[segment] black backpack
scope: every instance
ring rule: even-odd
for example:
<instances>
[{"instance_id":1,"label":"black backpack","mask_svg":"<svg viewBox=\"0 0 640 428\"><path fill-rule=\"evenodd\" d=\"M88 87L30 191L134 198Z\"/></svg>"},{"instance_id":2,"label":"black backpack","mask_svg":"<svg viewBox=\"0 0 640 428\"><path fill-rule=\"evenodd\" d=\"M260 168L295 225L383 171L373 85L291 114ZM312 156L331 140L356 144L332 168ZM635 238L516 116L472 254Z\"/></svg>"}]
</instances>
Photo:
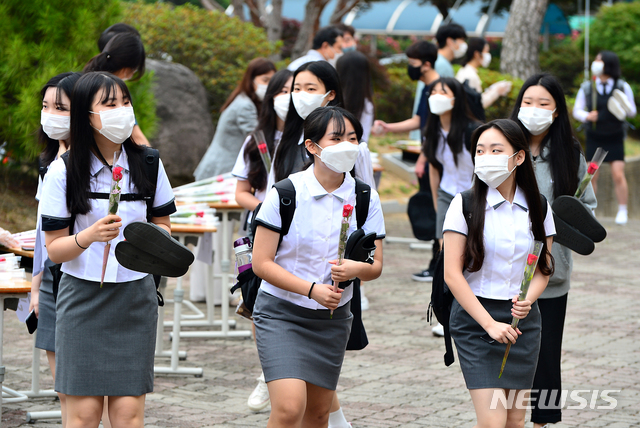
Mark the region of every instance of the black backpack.
<instances>
[{"instance_id":1,"label":"black backpack","mask_svg":"<svg viewBox=\"0 0 640 428\"><path fill-rule=\"evenodd\" d=\"M152 192L146 195L134 193L135 194L122 194L119 201L132 201L145 200L147 209L147 221L151 219L151 214L153 206L153 201L155 197L155 187L157 182L159 167L159 151L150 147L145 147L143 169L146 177L154 184ZM57 300L57 294L62 273L60 263L50 267L53 278L53 290L54 300ZM159 306L164 306L164 302L163 297L159 291L160 280L160 276L154 275L154 279L155 283ZM109 193L96 193L92 192L88 195L90 199L109 199ZM72 236L76 216L72 214L69 228L69 232ZM61 155L66 167L68 167L69 157L68 151ZM39 172L43 180L48 169L40 166Z\"/></svg>"},{"instance_id":2,"label":"black backpack","mask_svg":"<svg viewBox=\"0 0 640 428\"><path fill-rule=\"evenodd\" d=\"M444 331L445 348L444 361L446 366L450 366L455 361L451 339L449 322L450 320L451 308L454 297L444 279L444 254L443 247L437 256L433 274L431 298L427 312L427 321L432 322L434 316L443 327ZM461 193L463 215L468 225L471 215L472 188ZM547 216L547 201L544 195L540 194L543 208L543 218Z\"/></svg>"},{"instance_id":3,"label":"black backpack","mask_svg":"<svg viewBox=\"0 0 640 428\"><path fill-rule=\"evenodd\" d=\"M482 104L482 94L478 92L473 88L469 85L469 81L465 80L463 84L469 108L476 119L477 119L485 123L486 119L485 110Z\"/></svg>"},{"instance_id":4,"label":"black backpack","mask_svg":"<svg viewBox=\"0 0 640 428\"><path fill-rule=\"evenodd\" d=\"M274 184L280 199L279 209L282 222L278 247L281 243L284 236L288 234L296 208L296 193L295 188L291 180L288 178ZM369 343L362 323L360 301L360 280L355 278L351 310L354 316L351 333L347 346L348 350L361 350ZM236 284L231 288L231 292L241 289L244 306L248 312L245 316L250 317L254 307L257 295L262 279L255 275L252 269L247 269L238 275ZM357 229L361 229L366 221L369 212L370 196L370 186L359 179L355 178L356 207L355 205ZM257 225L256 218L262 204L261 202L254 211L250 229L255 232Z\"/></svg>"}]
</instances>

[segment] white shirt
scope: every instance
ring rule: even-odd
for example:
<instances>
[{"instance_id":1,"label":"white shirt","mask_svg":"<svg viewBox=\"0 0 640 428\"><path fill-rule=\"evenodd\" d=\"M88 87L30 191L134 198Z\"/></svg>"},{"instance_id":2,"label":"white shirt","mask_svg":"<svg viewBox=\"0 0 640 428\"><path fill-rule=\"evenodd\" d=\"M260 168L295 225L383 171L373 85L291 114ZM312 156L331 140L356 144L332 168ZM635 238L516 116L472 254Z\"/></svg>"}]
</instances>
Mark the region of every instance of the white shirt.
<instances>
[{"instance_id":1,"label":"white shirt","mask_svg":"<svg viewBox=\"0 0 640 428\"><path fill-rule=\"evenodd\" d=\"M457 155L458 165L455 164L453 153L446 140L449 133L441 129L435 156L437 161L442 164L443 170L439 187L448 194L454 195L471 188L474 171L473 161L470 153L463 143L462 152Z\"/></svg>"},{"instance_id":2,"label":"white shirt","mask_svg":"<svg viewBox=\"0 0 640 428\"><path fill-rule=\"evenodd\" d=\"M355 206L355 181L349 174L345 174L345 179L342 185L332 193L328 193L316 179L313 165L308 169L290 176L296 190L296 208L289 232L284 237L273 261L296 276L310 282L331 284L331 265L327 262L337 259L339 237L341 226L343 205L349 203ZM276 189L271 188L256 218L259 224L272 230L279 231L282 225L279 208L279 197ZM384 219L378 194L375 190L371 189L369 213L363 228L366 233L375 232L378 239L383 239L385 235ZM302 295L284 290L263 280L261 288L272 295L309 309L327 309L314 300ZM339 306L346 304L352 298L353 286L349 285L343 292ZM349 234L353 233L357 226L355 208L350 219Z\"/></svg>"},{"instance_id":3,"label":"white shirt","mask_svg":"<svg viewBox=\"0 0 640 428\"><path fill-rule=\"evenodd\" d=\"M588 111L586 111L587 105L585 95L583 90L581 87L576 97L576 98L572 114L575 119L582 122L587 122ZM613 89L614 79L610 77L603 86L603 83L598 76L595 84L597 92L601 95L610 93ZM631 105L631 113L627 117L634 117L637 113L637 109L632 91L630 86L627 82L623 82L623 90Z\"/></svg>"},{"instance_id":4,"label":"white shirt","mask_svg":"<svg viewBox=\"0 0 640 428\"><path fill-rule=\"evenodd\" d=\"M476 296L492 299L509 300L519 293L529 249L534 239L531 230L527 204L524 193L520 188L516 187L513 203L506 201L498 191L492 188L488 189L485 215L484 236L485 255L482 268L477 272L464 271L464 275L471 289ZM452 201L446 216L443 228L444 233L450 231L460 233L466 236L469 232L462 210L462 198L459 193ZM555 227L551 208L547 202L547 213L544 223L545 232L547 237L555 235Z\"/></svg>"},{"instance_id":5,"label":"white shirt","mask_svg":"<svg viewBox=\"0 0 640 428\"><path fill-rule=\"evenodd\" d=\"M246 148L251 141L252 136L248 136L245 140L236 160L236 162L231 173L241 181L248 181L250 165L246 161L244 156ZM256 189L254 195L258 200L263 201L266 195L267 191L270 187L265 187L265 189L260 190ZM276 130L274 136L274 155L282 136L282 131ZM274 163L272 158L272 171Z\"/></svg>"},{"instance_id":6,"label":"white shirt","mask_svg":"<svg viewBox=\"0 0 640 428\"><path fill-rule=\"evenodd\" d=\"M307 52L307 54L303 56L298 58L290 63L287 67L290 71L295 71L302 65L309 62L316 61L326 61L326 60L319 51L312 49Z\"/></svg>"},{"instance_id":7,"label":"white shirt","mask_svg":"<svg viewBox=\"0 0 640 428\"><path fill-rule=\"evenodd\" d=\"M57 230L68 227L71 216L66 203L67 180L66 167L63 159L58 159L51 164L44 181L41 198L43 230ZM119 205L117 214L123 219L118 237L112 240L105 275L105 282L119 283L137 280L146 277L146 273L136 272L122 267L115 257L115 246L124 239L123 230L129 224L137 221L146 222L146 201L123 201ZM94 242L76 258L62 264L62 271L72 276L86 280L99 282L101 278L104 251L106 243ZM175 211L173 190L160 160L155 197L153 203L154 210L160 210L165 216ZM109 193L112 179L111 171L96 156L91 155L91 165L90 192ZM75 234L84 230L108 214L108 199L90 199L91 210L85 215L76 215L73 230ZM123 146L122 152L116 164L124 169L121 181L122 195L137 192L130 180L130 174L127 154Z\"/></svg>"},{"instance_id":8,"label":"white shirt","mask_svg":"<svg viewBox=\"0 0 640 428\"><path fill-rule=\"evenodd\" d=\"M495 84L483 91L482 82L476 68L469 64L464 65L466 66L460 68L457 73L455 78L461 83L464 84L465 80L469 82L469 86L480 94L481 94L482 104L485 109L493 104L500 96L498 88Z\"/></svg>"},{"instance_id":9,"label":"white shirt","mask_svg":"<svg viewBox=\"0 0 640 428\"><path fill-rule=\"evenodd\" d=\"M371 131L374 120L374 106L372 102L367 98L365 98L364 103L364 108L359 119L363 129L362 140L368 143Z\"/></svg>"}]
</instances>

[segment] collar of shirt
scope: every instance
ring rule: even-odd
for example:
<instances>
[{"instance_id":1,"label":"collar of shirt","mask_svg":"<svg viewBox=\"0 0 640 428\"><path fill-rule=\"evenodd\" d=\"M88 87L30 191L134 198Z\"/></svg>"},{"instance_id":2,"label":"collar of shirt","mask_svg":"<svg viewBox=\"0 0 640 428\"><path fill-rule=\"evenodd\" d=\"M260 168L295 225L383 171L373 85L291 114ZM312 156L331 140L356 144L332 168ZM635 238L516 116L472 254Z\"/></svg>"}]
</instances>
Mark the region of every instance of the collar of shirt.
<instances>
[{"instance_id":1,"label":"collar of shirt","mask_svg":"<svg viewBox=\"0 0 640 428\"><path fill-rule=\"evenodd\" d=\"M102 162L96 155L92 153L91 160L91 175L96 176L102 169L106 167ZM121 153L115 165L122 167L125 171L129 172L128 155L127 157L126 151L122 145L121 149Z\"/></svg>"},{"instance_id":2,"label":"collar of shirt","mask_svg":"<svg viewBox=\"0 0 640 428\"><path fill-rule=\"evenodd\" d=\"M506 202L506 199L502 196L498 190L490 187L489 186L487 194L487 204L486 209L492 208L496 210ZM524 194L518 186L516 186L513 202L516 205L524 211L528 211L528 205Z\"/></svg>"},{"instance_id":3,"label":"collar of shirt","mask_svg":"<svg viewBox=\"0 0 640 428\"><path fill-rule=\"evenodd\" d=\"M610 78L603 82L600 78L601 77L596 77L596 83L597 89L602 93L603 91L603 87L608 93L611 88L612 88L614 81L614 79Z\"/></svg>"},{"instance_id":4,"label":"collar of shirt","mask_svg":"<svg viewBox=\"0 0 640 428\"><path fill-rule=\"evenodd\" d=\"M341 201L346 202L353 192L355 187L355 181L348 172L345 175L345 179L339 188L332 192L327 192L324 188L318 181L314 173L314 165L312 165L304 172L304 179L310 195L317 200L320 199L330 193Z\"/></svg>"},{"instance_id":5,"label":"collar of shirt","mask_svg":"<svg viewBox=\"0 0 640 428\"><path fill-rule=\"evenodd\" d=\"M317 60L326 61L326 60L322 54L318 51L313 49L310 49L307 53L307 55L305 56L317 58L315 59Z\"/></svg>"}]
</instances>

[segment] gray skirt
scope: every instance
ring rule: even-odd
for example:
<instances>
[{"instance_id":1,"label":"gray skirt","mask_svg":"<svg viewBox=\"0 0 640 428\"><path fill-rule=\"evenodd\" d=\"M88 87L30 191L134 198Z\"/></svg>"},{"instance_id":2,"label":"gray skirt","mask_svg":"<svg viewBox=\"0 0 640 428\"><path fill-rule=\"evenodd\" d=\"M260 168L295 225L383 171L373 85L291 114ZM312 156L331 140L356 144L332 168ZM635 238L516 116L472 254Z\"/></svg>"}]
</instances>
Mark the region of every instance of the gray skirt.
<instances>
[{"instance_id":1,"label":"gray skirt","mask_svg":"<svg viewBox=\"0 0 640 428\"><path fill-rule=\"evenodd\" d=\"M256 340L259 356L266 382L281 379L300 379L311 384L330 390L336 389L350 333L353 316L350 311L350 302L335 310L331 319L329 310L316 310L304 308L283 299L278 298L260 289L258 294L253 313L253 317L256 333Z\"/></svg>"},{"instance_id":2,"label":"gray skirt","mask_svg":"<svg viewBox=\"0 0 640 428\"><path fill-rule=\"evenodd\" d=\"M532 305L532 309L526 318L520 321L518 327L523 333L511 347L502 377L498 378L502 362L507 345L498 342L488 343L485 338L490 339L484 329L454 300L452 306L450 320L450 330L456 346L458 357L467 388L474 389L496 388L521 390L532 388L540 348L541 332L541 318L537 302ZM510 324L512 320L511 309L513 305L511 301L489 299L478 297L478 299L494 320Z\"/></svg>"},{"instance_id":3,"label":"gray skirt","mask_svg":"<svg viewBox=\"0 0 640 428\"><path fill-rule=\"evenodd\" d=\"M79 396L139 396L153 391L153 371L158 305L153 277L149 275L139 280L121 283L104 283L101 289L99 283L80 279L64 273L60 282L57 304L56 343L56 369L55 390L65 394Z\"/></svg>"},{"instance_id":4,"label":"gray skirt","mask_svg":"<svg viewBox=\"0 0 640 428\"><path fill-rule=\"evenodd\" d=\"M56 315L56 304L53 293L53 277L49 268L55 265L48 257L44 264L44 269L42 273L42 278L39 290L39 304L38 327L36 331L36 338L35 347L46 351L55 352L55 337Z\"/></svg>"},{"instance_id":5,"label":"gray skirt","mask_svg":"<svg viewBox=\"0 0 640 428\"><path fill-rule=\"evenodd\" d=\"M446 214L451 203L455 195L451 195L440 188L438 188L437 202L436 225L436 239L443 239L443 226L445 219Z\"/></svg>"}]
</instances>

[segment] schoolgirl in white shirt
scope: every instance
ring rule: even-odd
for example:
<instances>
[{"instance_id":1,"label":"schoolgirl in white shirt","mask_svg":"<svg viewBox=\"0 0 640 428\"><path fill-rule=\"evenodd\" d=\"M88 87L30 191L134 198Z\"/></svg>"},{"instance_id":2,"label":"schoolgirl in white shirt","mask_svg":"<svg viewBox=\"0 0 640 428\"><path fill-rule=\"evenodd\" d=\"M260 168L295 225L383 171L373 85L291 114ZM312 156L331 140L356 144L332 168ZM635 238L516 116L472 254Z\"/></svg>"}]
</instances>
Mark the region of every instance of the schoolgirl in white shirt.
<instances>
[{"instance_id":1,"label":"schoolgirl in white shirt","mask_svg":"<svg viewBox=\"0 0 640 428\"><path fill-rule=\"evenodd\" d=\"M254 309L254 321L259 354L271 398L271 412L268 427L326 427L351 327L352 316L349 309L353 285L334 293L332 281L346 281L355 277L368 281L378 278L382 269L382 240L385 234L384 224L379 198L372 188L368 217L363 227L365 233L376 232L376 249L373 265L347 260L340 266L335 266L344 204L355 199L355 181L348 172L353 168L358 152L357 146L362 129L356 118L345 110L335 106L315 109L305 121L304 143L313 163L308 169L290 176L296 191L296 209L290 229L279 244L281 223L279 197L276 189L270 190L257 217L257 227L253 256L253 269L263 280ZM355 212L351 217L349 234L356 229Z\"/></svg>"},{"instance_id":2,"label":"schoolgirl in white shirt","mask_svg":"<svg viewBox=\"0 0 640 428\"><path fill-rule=\"evenodd\" d=\"M470 217L465 220L461 194L453 199L444 223L444 270L445 280L455 298L451 308L450 325L451 335L455 342L462 371L474 405L479 427L523 427L526 407L516 405L518 400L507 401L510 390L517 396L532 386L540 344L541 319L536 301L544 290L553 271L553 259L549 252L555 230L551 209L547 202L546 218L528 151L528 141L517 123L508 119L499 119L483 125L474 132L472 139L476 176L472 190ZM525 301L517 300L530 246L534 239L545 243ZM498 378L507 342L513 343L502 377ZM510 324L513 316L520 320L518 328L513 329ZM496 393L505 400L498 400L497 406L490 406Z\"/></svg>"},{"instance_id":3,"label":"schoolgirl in white shirt","mask_svg":"<svg viewBox=\"0 0 640 428\"><path fill-rule=\"evenodd\" d=\"M272 159L282 136L284 125L290 103L290 96L293 78L293 72L287 69L283 69L274 74L270 80L264 96L256 130L263 132L270 155ZM251 134L245 141L236 161L232 173L238 180L235 194L236 200L243 208L253 212L264 199L268 190L269 173L264 166L257 144ZM258 384L248 398L247 405L253 411L260 411L269 404L269 396L263 373L257 378ZM250 224L253 214L251 213L246 223Z\"/></svg>"},{"instance_id":4,"label":"schoolgirl in white shirt","mask_svg":"<svg viewBox=\"0 0 640 428\"><path fill-rule=\"evenodd\" d=\"M120 184L123 194L149 195L156 189L151 211L151 221L170 233L169 215L175 211L174 196L161 162L159 166L157 182L152 184L144 174L145 148L137 145L131 138L134 121L129 92L124 82L113 75L101 72L91 72L82 76L75 85L71 100L71 139L74 143L67 162L60 158L52 164L44 182L42 203L42 224L51 261L63 264L57 304L56 345L56 390L67 395L67 428L98 427L103 406L103 396L108 396L109 418L114 427L143 427L145 394L153 390L153 365L157 317L157 299L153 276L129 270L119 265L114 254L117 243L123 240L123 228L131 222L147 220L147 205L144 200L120 201L117 215L107 215L109 199L101 199L99 193L110 193L113 171L122 174ZM104 251L106 242L111 242L104 282L100 285ZM122 151L115 165L110 165L117 150Z\"/></svg>"},{"instance_id":5,"label":"schoolgirl in white shirt","mask_svg":"<svg viewBox=\"0 0 640 428\"><path fill-rule=\"evenodd\" d=\"M45 147L39 158L39 179L36 200L40 200L42 196L42 177L48 169L50 164L69 149L70 143L70 100L73 87L82 74L67 72L58 75L50 79L41 90L42 101L41 126L39 133L39 142ZM55 341L56 307L53 285L53 278L50 268L54 265L48 257L40 215L41 208L39 204L36 229L36 242L34 252L30 307L38 318L38 333L36 337L35 347L46 351L47 358L54 380L55 378ZM66 395L59 393L63 427L66 422Z\"/></svg>"},{"instance_id":6,"label":"schoolgirl in white shirt","mask_svg":"<svg viewBox=\"0 0 640 428\"><path fill-rule=\"evenodd\" d=\"M471 134L481 124L473 118L468 106L464 88L455 78L441 78L433 83L428 99L430 113L424 133L424 151L430 164L429 177L432 195L436 209L436 236L442 245L442 227L447 210L451 201L456 194L470 188L472 183L473 173L473 163L470 151Z\"/></svg>"},{"instance_id":7,"label":"schoolgirl in white shirt","mask_svg":"<svg viewBox=\"0 0 640 428\"><path fill-rule=\"evenodd\" d=\"M256 130L263 132L271 159L273 159L276 150L281 138L290 103L293 77L293 72L287 69L279 71L271 77L264 96ZM260 155L257 144L251 134L246 139L236 161L232 173L238 180L235 196L238 204L252 212L264 198L268 190L267 184L269 177Z\"/></svg>"}]
</instances>

